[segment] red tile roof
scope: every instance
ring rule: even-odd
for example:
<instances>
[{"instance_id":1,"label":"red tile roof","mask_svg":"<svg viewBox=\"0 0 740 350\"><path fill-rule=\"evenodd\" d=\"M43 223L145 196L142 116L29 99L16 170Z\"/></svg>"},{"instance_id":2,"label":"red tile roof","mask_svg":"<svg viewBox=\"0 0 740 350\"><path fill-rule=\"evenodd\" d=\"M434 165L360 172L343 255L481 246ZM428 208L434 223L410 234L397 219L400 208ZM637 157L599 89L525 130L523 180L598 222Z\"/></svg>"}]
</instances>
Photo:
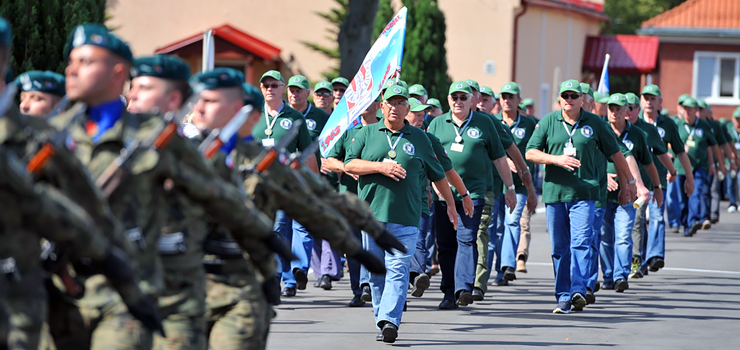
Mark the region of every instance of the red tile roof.
<instances>
[{"instance_id":1,"label":"red tile roof","mask_svg":"<svg viewBox=\"0 0 740 350\"><path fill-rule=\"evenodd\" d=\"M280 49L268 43L227 24L218 27L212 28L214 37L220 38L266 60L280 60ZM203 33L201 32L190 37L157 49L154 53L161 54L165 54L173 52L195 43L202 41L203 37Z\"/></svg>"},{"instance_id":2,"label":"red tile roof","mask_svg":"<svg viewBox=\"0 0 740 350\"><path fill-rule=\"evenodd\" d=\"M681 27L704 28L740 28L740 1L736 0L689 0L642 23L642 28L651 27Z\"/></svg>"},{"instance_id":3,"label":"red tile roof","mask_svg":"<svg viewBox=\"0 0 740 350\"><path fill-rule=\"evenodd\" d=\"M584 69L594 72L599 72L602 70L605 57L607 53L611 55L609 66L609 70L610 74L641 74L652 73L656 66L659 44L659 40L657 36L617 35L613 36L591 36L587 37L582 64Z\"/></svg>"}]
</instances>

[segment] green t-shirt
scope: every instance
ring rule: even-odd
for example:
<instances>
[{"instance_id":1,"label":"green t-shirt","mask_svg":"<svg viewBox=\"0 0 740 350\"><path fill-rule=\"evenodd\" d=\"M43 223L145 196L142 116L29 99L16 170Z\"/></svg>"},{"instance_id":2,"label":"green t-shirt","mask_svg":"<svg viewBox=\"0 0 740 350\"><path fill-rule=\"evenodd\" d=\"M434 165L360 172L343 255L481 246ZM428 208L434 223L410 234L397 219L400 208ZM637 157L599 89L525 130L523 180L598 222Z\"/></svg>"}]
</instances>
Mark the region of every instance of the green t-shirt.
<instances>
[{"instance_id":1,"label":"green t-shirt","mask_svg":"<svg viewBox=\"0 0 740 350\"><path fill-rule=\"evenodd\" d=\"M461 125L455 125L449 112L434 119L429 126L428 131L438 137L448 154L454 168L463 180L472 199L485 198L485 194L491 184L491 177L492 161L505 155L495 124L492 117L482 113L471 111L467 120ZM452 191L456 201L461 201L460 195L453 187ZM461 143L456 142L457 132L462 139Z\"/></svg>"},{"instance_id":2,"label":"green t-shirt","mask_svg":"<svg viewBox=\"0 0 740 350\"><path fill-rule=\"evenodd\" d=\"M267 111L263 112L262 116L253 129L252 135L256 141L260 142L264 145L266 144L264 140L274 139L274 141L266 141L270 143L277 143L288 131L292 127L294 120L303 120L303 115L285 103L284 102L278 114L275 118L267 115ZM295 139L290 142L286 148L286 152L291 152L302 151L310 145L312 140L305 122L300 126L298 134ZM266 130L268 130L268 121L270 125L271 134L267 135Z\"/></svg>"},{"instance_id":3,"label":"green t-shirt","mask_svg":"<svg viewBox=\"0 0 740 350\"><path fill-rule=\"evenodd\" d=\"M645 166L652 163L653 159L648 144L645 133L639 128L626 123L625 127L621 134L616 137L625 145L637 162L641 178L646 188L652 189L652 182L647 173ZM608 192L607 202L618 203L618 198L619 190ZM610 157L607 166L607 173L617 174L616 169Z\"/></svg>"},{"instance_id":4,"label":"green t-shirt","mask_svg":"<svg viewBox=\"0 0 740 350\"><path fill-rule=\"evenodd\" d=\"M519 114L518 119L510 124L506 125L511 132L510 136L523 157L526 151L526 146L533 133L538 122L534 118L520 114ZM523 184L520 176L516 173L512 173L513 182L516 187L516 193L521 194L529 194L526 188ZM531 174L534 169L534 163L527 161L526 164ZM502 112L494 116L502 122L503 122ZM502 184L501 187L503 191L503 184Z\"/></svg>"},{"instance_id":5,"label":"green t-shirt","mask_svg":"<svg viewBox=\"0 0 740 350\"><path fill-rule=\"evenodd\" d=\"M304 116L305 123L312 141L315 141L320 135L329 117L329 115L323 110L309 103L305 111L298 111ZM334 188L337 188L339 182L338 175L332 171L327 174L320 174L331 183ZM318 168L320 168L321 164L321 152L317 149L315 153Z\"/></svg>"},{"instance_id":6,"label":"green t-shirt","mask_svg":"<svg viewBox=\"0 0 740 350\"><path fill-rule=\"evenodd\" d=\"M425 131L432 145L435 156L439 161L445 173L448 171L453 169L452 163L444 147L436 136L426 131ZM421 180L423 184L422 189L422 213L425 214L430 215L429 202L429 198L427 194L427 186L428 182L424 176ZM433 194L433 197L436 198L436 194Z\"/></svg>"},{"instance_id":7,"label":"green t-shirt","mask_svg":"<svg viewBox=\"0 0 740 350\"><path fill-rule=\"evenodd\" d=\"M503 148L506 156L506 151L514 142L511 136L511 129L504 123L493 115L488 113L477 111L477 113L480 113L488 117L494 121L494 126L496 130ZM488 172L491 174L489 186L487 191L495 192L497 196L505 192L505 188L497 169L493 163L489 164L491 170Z\"/></svg>"},{"instance_id":8,"label":"green t-shirt","mask_svg":"<svg viewBox=\"0 0 740 350\"><path fill-rule=\"evenodd\" d=\"M390 160L389 153L392 144L396 145L395 150L396 156L393 160L402 166L406 171L406 177L398 181L379 173L364 175L360 176L358 183L358 194L360 198L368 202L376 219L382 222L418 227L420 222L422 202L419 195L421 174L425 174L428 179L434 182L444 179L445 175L443 170L433 151L431 143L425 133L420 129L410 126L407 121L404 128L398 132L392 133L382 121L362 128L356 135L346 153L345 164L357 159L379 162Z\"/></svg>"},{"instance_id":9,"label":"green t-shirt","mask_svg":"<svg viewBox=\"0 0 740 350\"><path fill-rule=\"evenodd\" d=\"M720 123L723 129L726 140L731 143L731 148L736 150L740 150L740 133L735 128L733 122L727 119L723 119ZM726 161L726 166L729 170L729 158Z\"/></svg>"},{"instance_id":10,"label":"green t-shirt","mask_svg":"<svg viewBox=\"0 0 740 350\"><path fill-rule=\"evenodd\" d=\"M667 153L666 144L663 142L657 127L644 121L644 120L638 118L636 122L633 126L640 129L645 133L648 146L652 154L653 163L656 168L662 189L667 189L667 178L666 180L667 169L660 160L659 156ZM644 175L642 172L644 168L641 168L641 174L644 180L647 175L646 169ZM654 190L655 183L648 189Z\"/></svg>"},{"instance_id":11,"label":"green t-shirt","mask_svg":"<svg viewBox=\"0 0 740 350\"><path fill-rule=\"evenodd\" d=\"M556 165L547 165L543 188L543 196L542 201L546 203L569 202L581 200L600 200L601 186L596 155L600 150L602 154L611 155L620 151L617 141L604 122L599 116L581 110L581 114L575 125L569 125L563 118L560 111L552 112L544 116L537 126L527 146L527 150L536 149L548 154L555 155L564 154L565 145L570 139L569 134L573 134L572 141L576 151L575 158L581 161L581 166L573 171L568 170Z\"/></svg>"},{"instance_id":12,"label":"green t-shirt","mask_svg":"<svg viewBox=\"0 0 740 350\"><path fill-rule=\"evenodd\" d=\"M597 150L594 155L595 163L598 164L597 169L600 183L607 184L607 168L608 164L607 157L601 151ZM604 123L605 127L609 130L610 134L616 141L622 153L625 158L631 155L631 152L612 130L608 122L602 117L598 118ZM596 208L605 208L608 198L609 192L607 186L601 186L601 189L599 193L599 199L596 200Z\"/></svg>"},{"instance_id":13,"label":"green t-shirt","mask_svg":"<svg viewBox=\"0 0 740 350\"><path fill-rule=\"evenodd\" d=\"M337 141L334 146L327 155L327 158L331 157L341 161L345 160L347 150L354 141L356 136L364 126L359 124L351 129L345 131ZM349 191L349 192L357 194L358 190L358 182L351 176L347 174L342 174L339 178L339 192Z\"/></svg>"},{"instance_id":14,"label":"green t-shirt","mask_svg":"<svg viewBox=\"0 0 740 350\"><path fill-rule=\"evenodd\" d=\"M713 119L709 118L704 120L706 122L711 126L712 132L713 135L716 141L718 146L724 145L724 144L728 142L727 138L726 138L721 125L719 122Z\"/></svg>"},{"instance_id":15,"label":"green t-shirt","mask_svg":"<svg viewBox=\"0 0 740 350\"><path fill-rule=\"evenodd\" d=\"M707 148L717 144L712 132L711 127L706 121L697 118L690 126L683 120L679 120L676 126L682 142L683 142L688 149L687 152L692 167L689 171L700 169L708 170L708 157ZM686 171L676 157L673 161L679 175L685 175Z\"/></svg>"}]
</instances>

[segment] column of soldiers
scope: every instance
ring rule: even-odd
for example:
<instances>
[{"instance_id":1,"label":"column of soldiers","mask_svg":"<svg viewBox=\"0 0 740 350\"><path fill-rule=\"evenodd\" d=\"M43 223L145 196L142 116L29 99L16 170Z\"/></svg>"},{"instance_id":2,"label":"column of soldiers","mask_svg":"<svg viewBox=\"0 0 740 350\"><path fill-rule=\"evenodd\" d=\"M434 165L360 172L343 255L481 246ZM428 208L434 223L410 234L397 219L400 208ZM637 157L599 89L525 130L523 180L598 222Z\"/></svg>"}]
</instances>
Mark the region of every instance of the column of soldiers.
<instances>
[{"instance_id":1,"label":"column of soldiers","mask_svg":"<svg viewBox=\"0 0 740 350\"><path fill-rule=\"evenodd\" d=\"M537 119L532 99L524 99L516 81L504 84L498 92L471 79L450 84L446 105L428 95L424 86L390 78L380 95L360 116L360 124L344 133L325 159L318 153L316 140L350 84L345 77L316 83L312 91L305 75L284 78L279 71L267 71L255 86L245 83L244 73L224 67L192 75L188 64L175 56L159 55L134 58L127 44L102 26L87 23L72 30L63 54L68 63L63 75L47 71L24 72L0 92L0 193L3 197L1 265L6 278L0 280L0 349L264 349L275 306L306 288L311 267L318 287L328 291L348 267L354 308L372 302L378 341L394 343L407 305L407 294L422 298L434 275L442 273L440 310L458 309L485 299L490 285L507 286L526 270L530 240L529 222L542 195L551 242L557 314L584 310L601 288L624 292L632 281L665 267L665 230L691 236L717 222L722 192L730 199L729 213L738 211L738 187L740 107L730 120L714 121L710 105L686 95L679 98L676 117L664 114L660 87L648 84L640 93L603 95L575 79L561 83L556 111ZM12 29L0 18L0 72L9 64Z\"/></svg>"}]
</instances>

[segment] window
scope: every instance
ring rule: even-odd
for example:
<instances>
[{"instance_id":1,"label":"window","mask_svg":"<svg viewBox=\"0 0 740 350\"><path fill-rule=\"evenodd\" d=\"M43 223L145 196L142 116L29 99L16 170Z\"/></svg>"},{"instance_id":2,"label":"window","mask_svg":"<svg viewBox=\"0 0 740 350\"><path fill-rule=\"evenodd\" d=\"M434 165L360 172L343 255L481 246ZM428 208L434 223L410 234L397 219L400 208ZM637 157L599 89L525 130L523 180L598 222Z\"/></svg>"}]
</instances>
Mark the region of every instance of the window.
<instances>
[{"instance_id":1,"label":"window","mask_svg":"<svg viewBox=\"0 0 740 350\"><path fill-rule=\"evenodd\" d=\"M694 58L693 82L692 89L692 95L706 100L708 104L729 105L740 104L740 54L736 53L714 52L706 52L696 51Z\"/></svg>"}]
</instances>

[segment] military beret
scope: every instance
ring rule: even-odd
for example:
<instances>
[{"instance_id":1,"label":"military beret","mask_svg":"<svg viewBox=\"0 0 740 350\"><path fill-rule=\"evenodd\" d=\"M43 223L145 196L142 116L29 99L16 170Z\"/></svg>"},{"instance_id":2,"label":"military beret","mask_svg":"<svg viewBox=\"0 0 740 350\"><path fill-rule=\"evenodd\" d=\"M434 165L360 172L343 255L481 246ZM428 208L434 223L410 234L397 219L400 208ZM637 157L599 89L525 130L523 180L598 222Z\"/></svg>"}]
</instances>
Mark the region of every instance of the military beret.
<instances>
[{"instance_id":1,"label":"military beret","mask_svg":"<svg viewBox=\"0 0 740 350\"><path fill-rule=\"evenodd\" d=\"M182 59L173 55L155 55L142 57L135 59L132 65L130 72L132 78L143 76L148 76L166 79L179 80L188 80L191 75L190 66Z\"/></svg>"},{"instance_id":2,"label":"military beret","mask_svg":"<svg viewBox=\"0 0 740 350\"><path fill-rule=\"evenodd\" d=\"M4 18L0 16L0 47L7 47L11 45L12 39L12 29L9 22Z\"/></svg>"},{"instance_id":3,"label":"military beret","mask_svg":"<svg viewBox=\"0 0 740 350\"><path fill-rule=\"evenodd\" d=\"M248 83L244 83L242 84L245 96L244 101L244 105L252 105L255 109L259 110L263 110L265 101L261 91L257 88Z\"/></svg>"},{"instance_id":4,"label":"military beret","mask_svg":"<svg viewBox=\"0 0 740 350\"><path fill-rule=\"evenodd\" d=\"M64 48L64 57L69 58L70 52L75 48L86 45L94 45L104 48L129 62L133 62L133 56L130 47L122 40L112 33L103 25L95 23L87 23L76 26L68 37L67 42Z\"/></svg>"},{"instance_id":5,"label":"military beret","mask_svg":"<svg viewBox=\"0 0 740 350\"><path fill-rule=\"evenodd\" d=\"M449 90L448 94L450 95L455 92L462 92L467 94L471 94L472 92L470 85L465 81L458 81L451 84Z\"/></svg>"},{"instance_id":6,"label":"military beret","mask_svg":"<svg viewBox=\"0 0 740 350\"><path fill-rule=\"evenodd\" d=\"M202 89L207 90L213 90L223 88L242 87L244 82L244 76L242 72L232 68L224 68L220 67L210 71L199 73L190 78L190 84L193 90L199 90L195 87L198 85L202 85Z\"/></svg>"},{"instance_id":7,"label":"military beret","mask_svg":"<svg viewBox=\"0 0 740 350\"><path fill-rule=\"evenodd\" d=\"M64 96L66 92L65 87L65 77L60 74L50 71L41 71L36 70L32 71L29 71L19 75L16 79L16 82L21 90L25 92L32 91L38 91L52 94L60 96Z\"/></svg>"},{"instance_id":8,"label":"military beret","mask_svg":"<svg viewBox=\"0 0 740 350\"><path fill-rule=\"evenodd\" d=\"M414 84L416 85L412 85L409 89L409 94L418 95L422 96L423 95L428 95L427 90L420 84Z\"/></svg>"},{"instance_id":9,"label":"military beret","mask_svg":"<svg viewBox=\"0 0 740 350\"><path fill-rule=\"evenodd\" d=\"M338 83L343 85L347 87L349 87L350 82L349 81L349 80L343 77L337 77L331 81L332 85Z\"/></svg>"},{"instance_id":10,"label":"military beret","mask_svg":"<svg viewBox=\"0 0 740 350\"><path fill-rule=\"evenodd\" d=\"M332 91L333 89L331 83L327 81L320 81L314 85L314 92L316 92L323 89L324 90Z\"/></svg>"},{"instance_id":11,"label":"military beret","mask_svg":"<svg viewBox=\"0 0 740 350\"><path fill-rule=\"evenodd\" d=\"M400 85L393 85L389 87L386 90L385 94L383 96L384 100L388 100L393 97L398 96L408 99L409 97L407 88Z\"/></svg>"},{"instance_id":12,"label":"military beret","mask_svg":"<svg viewBox=\"0 0 740 350\"><path fill-rule=\"evenodd\" d=\"M293 86L300 87L298 88L305 89L309 89L310 86L308 80L305 76L301 75L294 75L294 76L290 78L287 85L288 87Z\"/></svg>"},{"instance_id":13,"label":"military beret","mask_svg":"<svg viewBox=\"0 0 740 350\"><path fill-rule=\"evenodd\" d=\"M268 78L272 78L279 81L284 82L283 76L282 75L279 71L275 70L270 70L263 74L260 79L260 84L264 79Z\"/></svg>"},{"instance_id":14,"label":"military beret","mask_svg":"<svg viewBox=\"0 0 740 350\"><path fill-rule=\"evenodd\" d=\"M435 98L429 98L427 102L428 105L442 109L441 104L439 100Z\"/></svg>"}]
</instances>

